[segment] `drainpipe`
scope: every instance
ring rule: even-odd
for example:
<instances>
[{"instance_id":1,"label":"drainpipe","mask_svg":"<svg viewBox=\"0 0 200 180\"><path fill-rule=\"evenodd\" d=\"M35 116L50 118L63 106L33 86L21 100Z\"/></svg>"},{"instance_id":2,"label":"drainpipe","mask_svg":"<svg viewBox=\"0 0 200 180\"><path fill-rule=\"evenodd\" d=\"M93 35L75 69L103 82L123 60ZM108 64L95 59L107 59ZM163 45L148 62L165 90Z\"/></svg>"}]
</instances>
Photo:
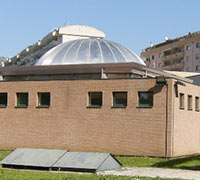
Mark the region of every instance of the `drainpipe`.
<instances>
[{"instance_id":1,"label":"drainpipe","mask_svg":"<svg viewBox=\"0 0 200 180\"><path fill-rule=\"evenodd\" d=\"M164 76L157 76L156 79L156 84L161 84L163 88L164 85L166 85L166 115L165 130L165 156L167 160L168 156L168 82L166 80Z\"/></svg>"},{"instance_id":2,"label":"drainpipe","mask_svg":"<svg viewBox=\"0 0 200 180\"><path fill-rule=\"evenodd\" d=\"M168 156L168 84L166 81L166 122L165 137L165 157L167 160Z\"/></svg>"}]
</instances>

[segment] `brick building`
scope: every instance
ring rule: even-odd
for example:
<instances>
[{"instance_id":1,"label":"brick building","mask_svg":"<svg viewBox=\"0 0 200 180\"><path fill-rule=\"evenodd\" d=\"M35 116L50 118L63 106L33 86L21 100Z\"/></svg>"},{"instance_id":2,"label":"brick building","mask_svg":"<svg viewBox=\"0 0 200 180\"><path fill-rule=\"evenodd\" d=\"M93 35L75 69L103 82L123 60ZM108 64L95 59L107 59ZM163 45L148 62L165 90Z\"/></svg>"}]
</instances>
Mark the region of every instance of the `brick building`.
<instances>
[{"instance_id":1,"label":"brick building","mask_svg":"<svg viewBox=\"0 0 200 180\"><path fill-rule=\"evenodd\" d=\"M154 45L145 49L141 54L141 55L145 60L145 64L146 62L147 66L162 70L182 71L193 72L200 72L200 32L196 32L194 33L190 33L187 35L173 39L168 39L164 42Z\"/></svg>"},{"instance_id":2,"label":"brick building","mask_svg":"<svg viewBox=\"0 0 200 180\"><path fill-rule=\"evenodd\" d=\"M184 78L158 70L146 67L141 59L131 51L119 44L109 41L97 39L89 39L85 40L77 40L62 44L51 50L38 61L35 66L25 67L5 67L0 69L1 73L0 90L0 149L14 149L18 147L65 149L73 151L106 152L123 155L137 155L171 157L197 153L200 151L200 144L199 99L200 95L199 86L194 85L190 79Z\"/></svg>"}]
</instances>

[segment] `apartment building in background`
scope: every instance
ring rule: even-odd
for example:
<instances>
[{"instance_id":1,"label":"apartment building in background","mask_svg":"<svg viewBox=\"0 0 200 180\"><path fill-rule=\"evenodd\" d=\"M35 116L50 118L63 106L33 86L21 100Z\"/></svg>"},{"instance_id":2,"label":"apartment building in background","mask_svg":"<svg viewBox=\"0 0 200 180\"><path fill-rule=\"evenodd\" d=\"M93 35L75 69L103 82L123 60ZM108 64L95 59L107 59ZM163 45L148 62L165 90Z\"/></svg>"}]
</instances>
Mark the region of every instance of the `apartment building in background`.
<instances>
[{"instance_id":1,"label":"apartment building in background","mask_svg":"<svg viewBox=\"0 0 200 180\"><path fill-rule=\"evenodd\" d=\"M141 56L144 60L147 66L162 70L177 71L198 72L200 72L200 31L198 32L190 33L187 35L173 39L168 39L166 36L166 41L159 44L153 45L147 48L142 52L141 51Z\"/></svg>"},{"instance_id":2,"label":"apartment building in background","mask_svg":"<svg viewBox=\"0 0 200 180\"><path fill-rule=\"evenodd\" d=\"M0 67L3 67L7 61L8 60L4 57L1 57L0 55Z\"/></svg>"},{"instance_id":3,"label":"apartment building in background","mask_svg":"<svg viewBox=\"0 0 200 180\"><path fill-rule=\"evenodd\" d=\"M9 58L8 62L4 65L7 66L30 66L34 64L42 55L52 48L62 43L73 40L87 38L97 38L101 39L105 37L105 33L93 27L82 25L68 25L58 28L56 28L40 40L32 45L30 45L13 57Z\"/></svg>"}]
</instances>

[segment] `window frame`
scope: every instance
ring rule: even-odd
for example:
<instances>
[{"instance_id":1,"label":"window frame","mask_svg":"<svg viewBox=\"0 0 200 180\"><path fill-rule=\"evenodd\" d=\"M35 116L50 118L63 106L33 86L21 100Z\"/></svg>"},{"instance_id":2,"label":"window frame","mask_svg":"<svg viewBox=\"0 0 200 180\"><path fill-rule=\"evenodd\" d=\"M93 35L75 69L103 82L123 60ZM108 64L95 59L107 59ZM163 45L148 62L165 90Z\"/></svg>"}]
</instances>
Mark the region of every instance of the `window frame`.
<instances>
[{"instance_id":1,"label":"window frame","mask_svg":"<svg viewBox=\"0 0 200 180\"><path fill-rule=\"evenodd\" d=\"M196 48L200 48L200 42L196 42Z\"/></svg>"},{"instance_id":2,"label":"window frame","mask_svg":"<svg viewBox=\"0 0 200 180\"><path fill-rule=\"evenodd\" d=\"M200 105L199 103L200 101L199 102L199 97L197 96L195 96L195 111L199 112L200 108L199 104Z\"/></svg>"},{"instance_id":3,"label":"window frame","mask_svg":"<svg viewBox=\"0 0 200 180\"><path fill-rule=\"evenodd\" d=\"M196 60L200 60L200 54L198 52L196 55Z\"/></svg>"},{"instance_id":4,"label":"window frame","mask_svg":"<svg viewBox=\"0 0 200 180\"><path fill-rule=\"evenodd\" d=\"M152 91L138 91L138 107L141 108L152 108L154 105L154 92ZM152 95L152 99L151 97L152 101L150 105L150 102L148 106L148 104L141 104L141 100L140 95L141 93L145 93L150 94Z\"/></svg>"},{"instance_id":5,"label":"window frame","mask_svg":"<svg viewBox=\"0 0 200 180\"><path fill-rule=\"evenodd\" d=\"M187 109L191 111L193 110L192 104L193 106L192 102L193 104L192 99L192 95L188 95L187 105Z\"/></svg>"},{"instance_id":6,"label":"window frame","mask_svg":"<svg viewBox=\"0 0 200 180\"><path fill-rule=\"evenodd\" d=\"M90 91L92 92L88 92L88 107L91 108L101 108L103 104L103 93L100 91ZM101 101L100 105L97 105L91 104L92 98L91 100L92 97L90 96L94 93L98 94L96 93L99 93L101 96Z\"/></svg>"},{"instance_id":7,"label":"window frame","mask_svg":"<svg viewBox=\"0 0 200 180\"><path fill-rule=\"evenodd\" d=\"M8 93L6 92L0 92L0 99L2 95L6 95L6 103L5 104L1 103L3 104L0 103L0 108L4 108L8 106Z\"/></svg>"},{"instance_id":8,"label":"window frame","mask_svg":"<svg viewBox=\"0 0 200 180\"><path fill-rule=\"evenodd\" d=\"M179 109L185 109L185 98L184 93L179 93Z\"/></svg>"},{"instance_id":9,"label":"window frame","mask_svg":"<svg viewBox=\"0 0 200 180\"><path fill-rule=\"evenodd\" d=\"M19 108L27 108L29 105L29 93L27 92L17 92L16 95L16 107ZM22 95L26 95L25 99L26 97L25 101L26 99L26 103L22 104L19 102L21 100L19 99Z\"/></svg>"},{"instance_id":10,"label":"window frame","mask_svg":"<svg viewBox=\"0 0 200 180\"><path fill-rule=\"evenodd\" d=\"M126 108L128 105L128 92L126 91L114 91L112 92L113 102L112 107L115 108ZM119 93L126 94L126 104L117 104L116 101L116 96L114 95L119 94L121 94Z\"/></svg>"},{"instance_id":11,"label":"window frame","mask_svg":"<svg viewBox=\"0 0 200 180\"><path fill-rule=\"evenodd\" d=\"M196 71L200 71L200 66L198 65L196 65L195 68Z\"/></svg>"},{"instance_id":12,"label":"window frame","mask_svg":"<svg viewBox=\"0 0 200 180\"><path fill-rule=\"evenodd\" d=\"M37 107L40 108L49 108L51 105L51 92L39 92L37 93L38 99ZM49 94L49 103L48 104L50 105L47 105L41 104L41 95L45 95L43 94Z\"/></svg>"},{"instance_id":13,"label":"window frame","mask_svg":"<svg viewBox=\"0 0 200 180\"><path fill-rule=\"evenodd\" d=\"M186 51L189 51L190 49L190 45L187 45L186 47Z\"/></svg>"}]
</instances>

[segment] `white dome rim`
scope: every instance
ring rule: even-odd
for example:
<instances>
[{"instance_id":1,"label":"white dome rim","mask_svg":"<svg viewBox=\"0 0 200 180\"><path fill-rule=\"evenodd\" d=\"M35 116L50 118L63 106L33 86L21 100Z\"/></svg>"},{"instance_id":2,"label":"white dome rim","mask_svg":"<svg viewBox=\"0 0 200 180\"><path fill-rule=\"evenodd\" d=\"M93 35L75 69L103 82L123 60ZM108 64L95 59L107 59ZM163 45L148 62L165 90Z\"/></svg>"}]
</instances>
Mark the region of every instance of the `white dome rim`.
<instances>
[{"instance_id":1,"label":"white dome rim","mask_svg":"<svg viewBox=\"0 0 200 180\"><path fill-rule=\"evenodd\" d=\"M62 43L52 48L48 51L34 64L35 66L52 65L61 65L92 64L114 63L120 63L133 62L138 64L145 65L144 61L134 52L130 49L124 46L119 43L109 40L94 38L90 38L84 39L86 38L82 39L79 39L70 41L63 43ZM78 58L81 53L80 52L80 47L81 49L83 43L86 43L86 47L88 44L88 52L84 53L85 57L87 56L91 59ZM94 49L95 51L99 50L98 58L91 58L91 47L95 42L98 46L98 48ZM75 60L71 60L69 55L69 51L71 51L72 55L77 50L76 57L72 56ZM120 58L116 55L119 54L123 60L123 61L119 60ZM78 47L76 48L74 47L77 43ZM75 48L75 51L72 51L72 48ZM59 56L61 57L56 60L57 59L55 58ZM111 57L112 55L112 58L108 59L109 55ZM67 46L67 52L65 52ZM106 55L108 55L107 56L106 59L105 58ZM112 51L115 49L115 52ZM105 54L107 53L106 51L110 53ZM103 48L101 47L104 46ZM62 53L60 52L63 51ZM60 62L57 61L59 60Z\"/></svg>"}]
</instances>

